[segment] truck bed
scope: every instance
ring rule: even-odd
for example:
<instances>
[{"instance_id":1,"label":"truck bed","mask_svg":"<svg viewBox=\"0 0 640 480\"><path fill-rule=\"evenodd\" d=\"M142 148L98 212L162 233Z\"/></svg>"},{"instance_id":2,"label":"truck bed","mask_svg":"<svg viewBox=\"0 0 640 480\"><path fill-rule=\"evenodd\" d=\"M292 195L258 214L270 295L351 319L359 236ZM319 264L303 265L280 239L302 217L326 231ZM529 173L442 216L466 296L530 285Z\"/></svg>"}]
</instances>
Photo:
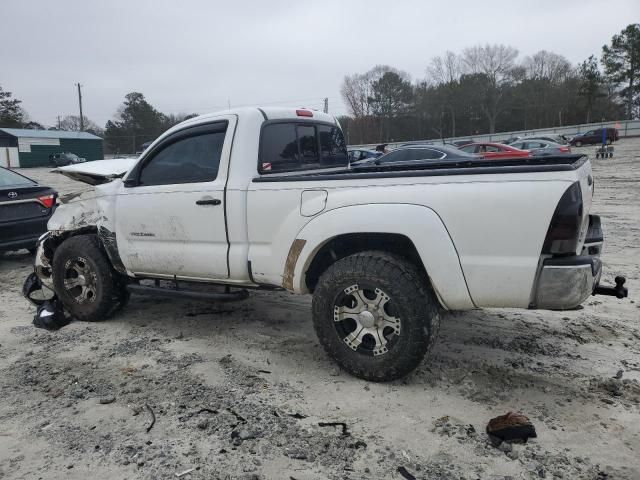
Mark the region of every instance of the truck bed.
<instances>
[{"instance_id":1,"label":"truck bed","mask_svg":"<svg viewBox=\"0 0 640 480\"><path fill-rule=\"evenodd\" d=\"M570 171L579 169L589 158L583 154L575 154L517 159L490 160L480 159L469 161L442 161L399 162L395 164L358 166L347 168L309 171L290 173L263 175L254 179L255 182L311 181L353 179L435 176L500 174L546 172Z\"/></svg>"}]
</instances>

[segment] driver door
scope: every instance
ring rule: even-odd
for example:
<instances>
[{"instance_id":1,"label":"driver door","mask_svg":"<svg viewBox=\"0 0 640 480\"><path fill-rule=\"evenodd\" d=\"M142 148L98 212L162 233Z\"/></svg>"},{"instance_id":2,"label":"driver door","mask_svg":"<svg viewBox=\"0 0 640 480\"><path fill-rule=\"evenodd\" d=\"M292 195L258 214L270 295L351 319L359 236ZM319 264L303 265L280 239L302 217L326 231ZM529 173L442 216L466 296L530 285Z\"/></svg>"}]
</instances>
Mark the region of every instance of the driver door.
<instances>
[{"instance_id":1,"label":"driver door","mask_svg":"<svg viewBox=\"0 0 640 480\"><path fill-rule=\"evenodd\" d=\"M225 189L231 145L236 122L236 116L225 116L219 121L180 130L166 138L145 155L128 175L116 201L116 230L119 253L126 268L138 276L177 278L191 280L227 279L229 275L227 257L228 246L225 219Z\"/></svg>"}]
</instances>

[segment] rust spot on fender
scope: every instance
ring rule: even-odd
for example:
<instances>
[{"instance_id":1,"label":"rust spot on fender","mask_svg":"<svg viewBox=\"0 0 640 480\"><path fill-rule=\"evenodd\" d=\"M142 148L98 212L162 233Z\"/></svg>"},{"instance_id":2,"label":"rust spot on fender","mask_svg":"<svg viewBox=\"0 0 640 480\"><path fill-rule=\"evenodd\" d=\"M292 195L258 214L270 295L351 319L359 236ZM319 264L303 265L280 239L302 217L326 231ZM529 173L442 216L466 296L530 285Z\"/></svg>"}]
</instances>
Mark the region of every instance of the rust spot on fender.
<instances>
[{"instance_id":1,"label":"rust spot on fender","mask_svg":"<svg viewBox=\"0 0 640 480\"><path fill-rule=\"evenodd\" d=\"M285 264L282 286L286 289L291 291L293 289L294 272L297 261L307 241L303 239L295 239L292 244L289 251Z\"/></svg>"}]
</instances>

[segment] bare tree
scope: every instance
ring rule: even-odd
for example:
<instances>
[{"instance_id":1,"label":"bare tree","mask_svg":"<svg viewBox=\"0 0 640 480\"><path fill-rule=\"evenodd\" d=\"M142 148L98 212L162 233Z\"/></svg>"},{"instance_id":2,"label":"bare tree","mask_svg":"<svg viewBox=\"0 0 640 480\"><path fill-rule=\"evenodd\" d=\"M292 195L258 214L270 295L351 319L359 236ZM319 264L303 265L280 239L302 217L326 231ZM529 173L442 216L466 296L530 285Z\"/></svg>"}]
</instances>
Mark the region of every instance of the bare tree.
<instances>
[{"instance_id":1,"label":"bare tree","mask_svg":"<svg viewBox=\"0 0 640 480\"><path fill-rule=\"evenodd\" d=\"M427 69L428 78L438 84L446 84L458 82L463 71L462 59L456 54L450 51L446 51L444 55L433 57Z\"/></svg>"},{"instance_id":2,"label":"bare tree","mask_svg":"<svg viewBox=\"0 0 640 480\"><path fill-rule=\"evenodd\" d=\"M75 115L65 115L61 120L59 124L60 130L73 131L80 131L81 127L80 117ZM89 119L83 115L84 125L84 130L96 134L102 134L102 129L94 122Z\"/></svg>"},{"instance_id":3,"label":"bare tree","mask_svg":"<svg viewBox=\"0 0 640 480\"><path fill-rule=\"evenodd\" d=\"M392 72L396 74L404 80L409 80L408 74L386 65L377 65L370 70L362 74L356 74L345 76L341 89L341 94L345 102L354 118L354 126L360 126L356 129L359 133L359 143L364 143L364 139L372 132L373 124L375 120L373 117L372 99L374 95L373 85L378 81L388 72Z\"/></svg>"},{"instance_id":4,"label":"bare tree","mask_svg":"<svg viewBox=\"0 0 640 480\"><path fill-rule=\"evenodd\" d=\"M458 55L448 50L443 56L437 56L432 59L427 69L427 80L443 87L445 95L445 104L449 111L451 119L451 136L456 137L456 106L458 95L459 83L463 70L463 66L462 59Z\"/></svg>"},{"instance_id":5,"label":"bare tree","mask_svg":"<svg viewBox=\"0 0 640 480\"><path fill-rule=\"evenodd\" d=\"M488 120L490 133L495 133L496 119L501 110L505 90L512 81L512 73L518 53L517 49L503 45L488 45L467 48L463 51L462 60L466 74L475 76L480 90L482 110Z\"/></svg>"},{"instance_id":6,"label":"bare tree","mask_svg":"<svg viewBox=\"0 0 640 480\"><path fill-rule=\"evenodd\" d=\"M545 50L541 50L533 55L524 59L521 65L525 68L526 76L530 79L545 80L554 85L561 83L572 73L572 67L570 63L564 56L551 52Z\"/></svg>"}]
</instances>

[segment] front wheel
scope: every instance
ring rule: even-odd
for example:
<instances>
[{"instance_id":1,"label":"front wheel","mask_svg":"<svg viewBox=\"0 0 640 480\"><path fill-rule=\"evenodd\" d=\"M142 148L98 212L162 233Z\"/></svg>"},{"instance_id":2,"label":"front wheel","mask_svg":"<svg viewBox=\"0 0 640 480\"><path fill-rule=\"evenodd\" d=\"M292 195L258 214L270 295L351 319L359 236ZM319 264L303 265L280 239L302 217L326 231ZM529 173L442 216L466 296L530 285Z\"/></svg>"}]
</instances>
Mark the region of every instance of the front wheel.
<instances>
[{"instance_id":1,"label":"front wheel","mask_svg":"<svg viewBox=\"0 0 640 480\"><path fill-rule=\"evenodd\" d=\"M55 251L52 267L54 290L69 313L78 320L97 321L105 319L127 300L126 291L111 266L105 253L102 248L96 235L79 235L65 240Z\"/></svg>"},{"instance_id":2,"label":"front wheel","mask_svg":"<svg viewBox=\"0 0 640 480\"><path fill-rule=\"evenodd\" d=\"M582 142L580 141L576 141L575 144L576 147L580 147L582 146Z\"/></svg>"},{"instance_id":3,"label":"front wheel","mask_svg":"<svg viewBox=\"0 0 640 480\"><path fill-rule=\"evenodd\" d=\"M405 376L418 366L435 341L440 321L439 305L424 276L409 262L401 257L377 251L370 251L355 254L337 261L326 270L320 278L313 297L313 319L316 332L321 343L329 355L344 369L355 376L372 381L391 381Z\"/></svg>"}]
</instances>

